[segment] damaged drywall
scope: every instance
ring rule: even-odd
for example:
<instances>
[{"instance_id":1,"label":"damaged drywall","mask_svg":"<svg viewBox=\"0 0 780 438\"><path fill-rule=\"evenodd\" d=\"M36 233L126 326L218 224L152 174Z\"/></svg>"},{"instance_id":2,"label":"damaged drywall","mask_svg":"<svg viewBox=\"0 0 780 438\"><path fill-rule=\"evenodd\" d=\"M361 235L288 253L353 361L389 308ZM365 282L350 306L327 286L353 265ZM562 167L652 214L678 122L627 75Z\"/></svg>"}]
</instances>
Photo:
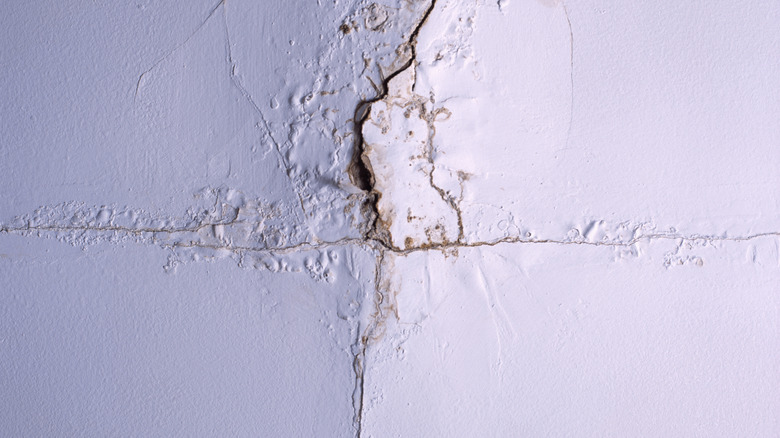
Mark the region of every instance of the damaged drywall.
<instances>
[{"instance_id":1,"label":"damaged drywall","mask_svg":"<svg viewBox=\"0 0 780 438\"><path fill-rule=\"evenodd\" d=\"M765 55L777 40L780 10L766 1L743 7L608 2L411 0L258 3L224 0L216 3L77 7L65 2L54 17L36 9L9 8L7 90L0 228L5 291L0 349L11 364L2 376L6 422L16 434L197 434L210 429L242 435L460 435L622 434L675 435L728 430L770 435L779 399L774 381L780 236L776 166L778 61ZM124 409L135 413L120 425L111 419ZM20 26L36 19L51 26ZM22 49L27 37L39 43Z\"/></svg>"}]
</instances>

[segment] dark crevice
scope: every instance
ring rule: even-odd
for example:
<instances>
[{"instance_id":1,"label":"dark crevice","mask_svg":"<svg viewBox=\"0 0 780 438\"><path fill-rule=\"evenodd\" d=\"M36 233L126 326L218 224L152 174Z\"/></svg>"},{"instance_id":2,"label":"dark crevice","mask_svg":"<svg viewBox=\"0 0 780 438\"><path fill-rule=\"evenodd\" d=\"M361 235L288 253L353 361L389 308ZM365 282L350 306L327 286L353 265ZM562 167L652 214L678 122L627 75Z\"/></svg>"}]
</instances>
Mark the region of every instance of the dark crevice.
<instances>
[{"instance_id":1,"label":"dark crevice","mask_svg":"<svg viewBox=\"0 0 780 438\"><path fill-rule=\"evenodd\" d=\"M353 136L354 140L353 153L347 170L353 184L368 194L364 206L364 213L369 223L365 238L375 242L387 249L393 249L391 241L387 232L380 229L381 222L378 205L381 194L375 188L375 178L369 159L366 154L366 147L362 132L364 124L370 115L371 105L386 98L388 94L390 81L415 64L417 55L416 48L418 34L435 7L436 0L432 0L422 17L414 28L405 44L410 53L409 60L396 70L381 79L377 95L371 98L360 101L356 106L353 118Z\"/></svg>"}]
</instances>

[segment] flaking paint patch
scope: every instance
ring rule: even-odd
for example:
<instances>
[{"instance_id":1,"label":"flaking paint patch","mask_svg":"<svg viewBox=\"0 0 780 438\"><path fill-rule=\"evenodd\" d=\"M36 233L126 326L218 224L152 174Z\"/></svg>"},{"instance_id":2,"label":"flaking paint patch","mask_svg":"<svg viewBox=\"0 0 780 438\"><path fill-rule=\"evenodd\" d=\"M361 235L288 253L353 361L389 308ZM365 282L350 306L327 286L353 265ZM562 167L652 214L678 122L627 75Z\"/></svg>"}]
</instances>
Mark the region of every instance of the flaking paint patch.
<instances>
[{"instance_id":1,"label":"flaking paint patch","mask_svg":"<svg viewBox=\"0 0 780 438\"><path fill-rule=\"evenodd\" d=\"M442 196L442 192L431 184L435 169L432 158L432 152L435 133L435 123L445 123L448 115L446 108L430 111L431 101L414 93L415 72L413 66L390 81L388 95L384 100L372 104L370 115L363 127L363 137L366 144L366 156L375 177L375 189L382 194L377 203L378 211L395 247L405 249L458 241L460 232L457 213Z\"/></svg>"},{"instance_id":2,"label":"flaking paint patch","mask_svg":"<svg viewBox=\"0 0 780 438\"><path fill-rule=\"evenodd\" d=\"M263 7L221 1L211 6L202 22L141 70L132 98L135 109L170 130L177 124L160 120L165 101L156 93L189 78L180 60L200 52L193 44L207 40L226 51L212 65L198 57L191 65L215 67L237 114L249 113L252 141L244 144L253 163L275 166L276 176L252 181L253 190L226 188L240 186L242 156L221 143L200 164L207 177L231 184L205 188L183 215L106 204L62 203L20 215L0 227L2 236L55 238L88 250L101 242L164 248L170 255L166 271L173 272L184 262L230 259L243 268L281 275L293 273L312 282L287 294L302 309L327 296L320 322L352 364L352 428L357 436L401 434L395 429L420 425L449 436L477 425L495 432L508 424L483 420L502 409L491 401L496 397L521 410L528 398L514 399L502 390L525 371L561 356L585 370L601 359L589 343L596 338L620 344L620 329L603 332L599 322L627 318L656 323L676 311L679 324L691 323L685 310L701 304L693 277L745 282L760 293L773 286L762 278L778 261L776 217L766 201L752 210L737 202L725 211L687 197L688 214L646 207L660 198L639 189L654 183L610 141L591 141L575 123L574 79L590 66L586 7L571 7L575 26L583 25L583 61L575 72L574 35L567 5L549 0L532 3L390 0L349 2L344 10L318 2L317 9L280 5L284 12L264 23L276 72L257 62L254 16L265 16ZM412 394L406 407L397 405L392 391L403 392L418 375L425 375L412 392L433 382L435 395L480 415L463 415L433 424L426 405L408 415L399 414L428 394ZM594 170L579 179L568 176L601 161L615 162L614 173L633 168L630 181ZM717 308L707 315L749 342L759 334L721 318ZM641 291L642 307L634 304L604 278ZM633 350L619 351L622 366L658 378L647 365L627 366ZM576 397L589 383L615 368L597 369L569 392ZM353 258L357 248L373 260L374 272L361 271ZM291 197L274 203L262 194L282 187ZM588 199L587 185L609 181L604 192ZM654 281L676 291L683 302L651 288ZM169 157L155 149L147 161L158 167ZM349 342L337 334L337 320L348 322ZM550 376L544 373L521 383L523 391ZM658 167L673 176L681 176L677 162ZM477 394L485 403L462 403L462 394ZM764 175L756 186L774 187L776 179ZM528 351L524 341L534 336L544 340ZM564 367L559 374L579 379L577 369ZM687 198L676 191L661 200L675 202ZM551 382L548 397L568 381ZM729 312L751 306L738 303L724 307ZM663 128L635 139L656 138ZM684 373L695 357L673 371ZM577 422L549 425L545 432ZM675 336L659 337L677 347ZM604 295L624 306L610 306ZM553 161L574 156L581 161ZM463 419L463 428L448 430Z\"/></svg>"}]
</instances>

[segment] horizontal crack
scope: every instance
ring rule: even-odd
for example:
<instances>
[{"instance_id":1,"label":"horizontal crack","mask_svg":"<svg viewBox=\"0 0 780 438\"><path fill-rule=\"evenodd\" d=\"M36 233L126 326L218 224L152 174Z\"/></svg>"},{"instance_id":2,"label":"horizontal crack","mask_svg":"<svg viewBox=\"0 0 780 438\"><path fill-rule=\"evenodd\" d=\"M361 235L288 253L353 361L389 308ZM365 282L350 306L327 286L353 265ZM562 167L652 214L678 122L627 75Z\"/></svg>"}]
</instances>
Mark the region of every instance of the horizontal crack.
<instances>
[{"instance_id":1,"label":"horizontal crack","mask_svg":"<svg viewBox=\"0 0 780 438\"><path fill-rule=\"evenodd\" d=\"M24 234L38 232L87 232L91 231L98 232L116 232L134 235L155 234L185 234L194 233L215 226L225 226L246 224L251 225L258 225L259 223L244 221L232 221L228 222L203 224L196 227L172 228L133 228L117 226L36 226L14 227L0 227L0 234ZM269 247L258 247L226 244L219 245L196 242L175 242L169 243L153 240L153 242L164 248L198 248L216 250L226 250L234 252L277 253L288 253L300 251L328 249L332 247L352 245L373 248L377 246L376 242L368 240L355 238L345 238L333 241L325 241L305 242L289 246Z\"/></svg>"},{"instance_id":2,"label":"horizontal crack","mask_svg":"<svg viewBox=\"0 0 780 438\"><path fill-rule=\"evenodd\" d=\"M353 245L363 247L368 247L375 249L377 245L373 242L355 238L347 238L334 241L314 242L306 242L289 246L261 248L248 246L232 245L222 245L204 244L196 242L182 243L184 242L165 243L161 243L160 246L166 248L198 248L216 250L225 250L235 252L247 252L271 254L281 254L292 253L300 251L308 251L328 249L334 247L339 247Z\"/></svg>"},{"instance_id":3,"label":"horizontal crack","mask_svg":"<svg viewBox=\"0 0 780 438\"><path fill-rule=\"evenodd\" d=\"M218 250L262 252L273 253L326 249L330 247L352 245L377 249L399 255L404 255L424 251L443 251L466 248L490 247L505 244L517 244L528 245L537 244L597 246L602 247L629 247L644 241L661 240L681 240L687 242L742 242L767 237L780 237L780 232L765 232L743 236L727 237L701 234L687 235L675 233L657 233L640 235L624 241L599 241L527 238L516 236L510 236L488 241L428 244L402 249L372 239L360 238L346 238L333 241L325 241L305 242L289 246L269 247L258 247L235 245L217 245L194 242L184 243L180 242L168 243L157 242L163 247L192 248L200 248ZM0 234L23 234L33 232L71 232L76 231L117 232L135 235L150 234L178 234L195 233L212 226L227 226L244 224L253 225L260 224L247 221L231 221L202 224L196 227L172 228L133 228L117 226L46 226L0 227Z\"/></svg>"},{"instance_id":4,"label":"horizontal crack","mask_svg":"<svg viewBox=\"0 0 780 438\"><path fill-rule=\"evenodd\" d=\"M168 228L150 228L146 227L136 228L117 226L51 226L47 225L35 226L11 227L0 227L0 233L11 233L15 232L19 233L41 231L61 232L78 231L121 232L131 234L144 234L165 233L169 234L186 233L195 233L209 227L218 226L227 226L241 224L254 224L253 222L241 221L230 221L228 222L218 222L201 224L196 227Z\"/></svg>"},{"instance_id":5,"label":"horizontal crack","mask_svg":"<svg viewBox=\"0 0 780 438\"><path fill-rule=\"evenodd\" d=\"M726 237L703 235L694 235L688 236L677 234L666 234L662 233L641 235L626 241L597 242L581 240L539 239L515 237L507 237L490 241L481 241L470 243L452 243L428 244L403 250L396 248L391 251L394 253L404 255L421 251L436 250L444 251L465 248L491 247L503 244L542 244L575 245L610 247L629 247L643 241L660 240L681 240L687 242L702 242L728 241L741 242L766 237L780 237L780 232L765 232L746 236L732 237Z\"/></svg>"}]
</instances>

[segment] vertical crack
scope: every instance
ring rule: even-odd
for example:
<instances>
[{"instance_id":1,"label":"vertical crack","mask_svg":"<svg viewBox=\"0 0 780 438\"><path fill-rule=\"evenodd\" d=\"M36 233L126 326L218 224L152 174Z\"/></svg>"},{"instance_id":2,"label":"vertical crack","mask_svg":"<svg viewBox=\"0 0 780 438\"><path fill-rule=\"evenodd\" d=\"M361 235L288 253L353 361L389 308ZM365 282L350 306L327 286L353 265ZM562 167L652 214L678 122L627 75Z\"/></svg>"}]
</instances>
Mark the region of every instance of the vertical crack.
<instances>
[{"instance_id":1,"label":"vertical crack","mask_svg":"<svg viewBox=\"0 0 780 438\"><path fill-rule=\"evenodd\" d=\"M363 430L363 417L365 409L365 377L366 355L369 345L385 318L381 308L384 298L381 274L386 250L393 249L390 236L379 227L381 219L378 204L381 194L375 187L376 180L366 150L365 140L362 133L364 125L370 114L371 105L386 98L388 94L390 81L406 70L416 65L417 59L417 37L436 5L436 0L431 1L421 18L412 30L406 44L410 51L410 57L402 66L386 76L382 76L375 96L361 101L356 106L353 117L354 139L353 153L347 171L352 183L367 194L364 204L364 214L368 222L368 226L364 239L377 245L379 253L377 257L373 301L373 312L363 333L359 333L354 346L355 356L353 362L353 368L355 375L355 388L353 394L353 406L355 410L353 422L357 437L361 438Z\"/></svg>"},{"instance_id":2,"label":"vertical crack","mask_svg":"<svg viewBox=\"0 0 780 438\"><path fill-rule=\"evenodd\" d=\"M365 406L365 381L366 359L370 341L376 337L377 330L385 319L382 307L384 300L384 296L382 282L382 267L384 263L386 252L384 249L380 249L377 254L376 261L374 284L373 309L368 322L363 332L358 331L353 362L353 368L355 375L355 384L353 392L353 404L354 408L353 425L356 431L356 436L360 438L362 433L363 417Z\"/></svg>"},{"instance_id":3,"label":"vertical crack","mask_svg":"<svg viewBox=\"0 0 780 438\"><path fill-rule=\"evenodd\" d=\"M462 171L457 172L460 190L460 194L457 198L436 184L434 180L434 174L436 167L433 156L435 150L434 143L434 139L436 132L434 123L437 116L441 113L445 114L449 119L451 112L445 108L436 109L429 112L423 102L421 105L421 118L426 122L428 129L428 137L425 149L425 157L431 167L430 172L426 172L429 181L429 185L436 191L439 196L452 210L456 214L458 227L458 236L456 242L458 244L463 243L465 238L462 214L460 207L464 191L463 182L468 176Z\"/></svg>"},{"instance_id":4,"label":"vertical crack","mask_svg":"<svg viewBox=\"0 0 780 438\"><path fill-rule=\"evenodd\" d=\"M233 55L230 33L227 16L226 0L222 0L215 9L222 5L223 24L226 42L227 60L229 67L229 77L232 84L249 104L261 120L264 130L274 147L278 159L285 170L284 172L290 182L293 189L298 199L302 214L302 221L310 228L303 196L296 182L291 174L291 164L283 152L280 144L276 139L270 125L264 113L251 94L246 88L236 73L236 68L237 64Z\"/></svg>"}]
</instances>

